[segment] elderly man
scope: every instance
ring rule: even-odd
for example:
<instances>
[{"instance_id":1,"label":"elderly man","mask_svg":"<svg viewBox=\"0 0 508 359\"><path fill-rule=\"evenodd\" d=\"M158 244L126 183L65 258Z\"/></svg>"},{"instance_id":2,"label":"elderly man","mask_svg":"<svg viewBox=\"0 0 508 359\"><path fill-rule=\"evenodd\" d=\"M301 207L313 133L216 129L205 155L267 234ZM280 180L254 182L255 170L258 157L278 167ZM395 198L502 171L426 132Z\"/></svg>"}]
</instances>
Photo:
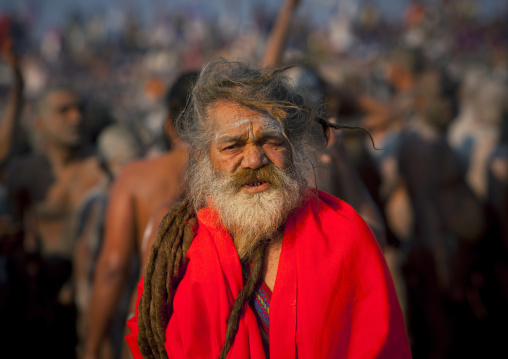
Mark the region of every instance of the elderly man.
<instances>
[{"instance_id":1,"label":"elderly man","mask_svg":"<svg viewBox=\"0 0 508 359\"><path fill-rule=\"evenodd\" d=\"M325 147L329 124L320 117L316 106L309 103L288 84L282 70L255 70L244 64L216 59L204 67L193 90L191 102L178 128L190 147L187 177L190 190L189 199L174 207L162 221L145 270L144 280L140 282L137 314L129 323L132 332L127 339L135 358L188 358L192 357L221 358L312 358L363 357L408 358L410 353L402 316L390 276L379 247L369 228L350 206L340 200L313 188L314 169L319 151Z\"/></svg>"}]
</instances>

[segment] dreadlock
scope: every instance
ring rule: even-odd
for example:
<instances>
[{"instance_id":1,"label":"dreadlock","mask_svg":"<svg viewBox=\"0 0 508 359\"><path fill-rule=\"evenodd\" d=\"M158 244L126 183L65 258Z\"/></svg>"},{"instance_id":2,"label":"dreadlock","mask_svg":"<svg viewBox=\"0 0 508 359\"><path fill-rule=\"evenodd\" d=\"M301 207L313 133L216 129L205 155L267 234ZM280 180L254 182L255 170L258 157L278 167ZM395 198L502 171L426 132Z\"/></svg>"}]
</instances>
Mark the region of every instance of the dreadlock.
<instances>
[{"instance_id":1,"label":"dreadlock","mask_svg":"<svg viewBox=\"0 0 508 359\"><path fill-rule=\"evenodd\" d=\"M173 311L173 304L174 294L178 285L183 277L188 262L186 255L194 237L194 232L197 227L197 220L195 214L188 201L184 201L174 206L165 216L160 223L156 238L151 250L145 270L143 294L139 302L139 327L138 342L140 350L144 358L162 359L168 357L164 347L165 339L165 331Z\"/></svg>"}]
</instances>

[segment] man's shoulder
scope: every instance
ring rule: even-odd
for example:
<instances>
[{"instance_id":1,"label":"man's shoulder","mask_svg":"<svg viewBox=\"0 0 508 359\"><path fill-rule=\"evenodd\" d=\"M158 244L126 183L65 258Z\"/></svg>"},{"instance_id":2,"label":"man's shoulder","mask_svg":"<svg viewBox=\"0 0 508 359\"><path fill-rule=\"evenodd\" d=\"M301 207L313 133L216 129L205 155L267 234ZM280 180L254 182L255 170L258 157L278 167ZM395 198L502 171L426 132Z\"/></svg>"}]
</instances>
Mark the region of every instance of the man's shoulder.
<instances>
[{"instance_id":1,"label":"man's shoulder","mask_svg":"<svg viewBox=\"0 0 508 359\"><path fill-rule=\"evenodd\" d=\"M72 164L74 170L86 173L89 176L93 175L98 176L105 176L106 172L104 168L101 164L99 157L92 155L87 157L79 159L79 160Z\"/></svg>"},{"instance_id":2,"label":"man's shoulder","mask_svg":"<svg viewBox=\"0 0 508 359\"><path fill-rule=\"evenodd\" d=\"M8 176L7 182L10 189L15 188L28 187L26 188L39 187L40 182L46 184L46 183L51 182L52 177L53 177L51 165L47 157L42 154L32 154L28 155L24 155L13 159L7 170Z\"/></svg>"},{"instance_id":3,"label":"man's shoulder","mask_svg":"<svg viewBox=\"0 0 508 359\"><path fill-rule=\"evenodd\" d=\"M360 215L356 211L353 207L346 202L332 195L322 191L317 190L317 195L318 193L317 204L318 208L322 211L329 212L333 212L337 215L349 220L356 220L363 221Z\"/></svg>"},{"instance_id":4,"label":"man's shoulder","mask_svg":"<svg viewBox=\"0 0 508 359\"><path fill-rule=\"evenodd\" d=\"M30 154L18 158L14 158L7 171L7 191L9 200L12 204L15 202L19 204L23 203L23 206L28 206L37 201L43 200L49 188L54 181L54 177L51 165L46 157L41 154Z\"/></svg>"},{"instance_id":5,"label":"man's shoulder","mask_svg":"<svg viewBox=\"0 0 508 359\"><path fill-rule=\"evenodd\" d=\"M114 181L114 186L120 186L124 188L138 186L142 181L145 183L151 179L150 173L154 165L155 158L151 158L149 159L141 159L135 160L131 162L124 166L116 177Z\"/></svg>"},{"instance_id":6,"label":"man's shoulder","mask_svg":"<svg viewBox=\"0 0 508 359\"><path fill-rule=\"evenodd\" d=\"M50 164L48 158L44 154L38 153L33 153L31 154L27 154L17 157L13 158L9 166L8 172L16 172L20 171L22 172L31 171L50 170Z\"/></svg>"},{"instance_id":7,"label":"man's shoulder","mask_svg":"<svg viewBox=\"0 0 508 359\"><path fill-rule=\"evenodd\" d=\"M337 244L339 241L343 245L348 243L354 246L358 245L362 245L367 242L372 243L377 243L370 229L363 219L352 206L348 204L344 201L325 192L317 191L317 199L315 194L310 198L308 206L312 209L313 215L309 217L310 212L306 215L307 221L315 221L321 232L328 237L338 238Z\"/></svg>"},{"instance_id":8,"label":"man's shoulder","mask_svg":"<svg viewBox=\"0 0 508 359\"><path fill-rule=\"evenodd\" d=\"M166 167L169 165L176 164L184 161L177 161L181 156L171 151L170 152L154 157L138 159L133 161L126 165L120 172L117 178L124 180L128 178L141 178L148 179L152 176L149 176L150 172L148 171L153 171L157 170L161 168L161 166Z\"/></svg>"}]
</instances>

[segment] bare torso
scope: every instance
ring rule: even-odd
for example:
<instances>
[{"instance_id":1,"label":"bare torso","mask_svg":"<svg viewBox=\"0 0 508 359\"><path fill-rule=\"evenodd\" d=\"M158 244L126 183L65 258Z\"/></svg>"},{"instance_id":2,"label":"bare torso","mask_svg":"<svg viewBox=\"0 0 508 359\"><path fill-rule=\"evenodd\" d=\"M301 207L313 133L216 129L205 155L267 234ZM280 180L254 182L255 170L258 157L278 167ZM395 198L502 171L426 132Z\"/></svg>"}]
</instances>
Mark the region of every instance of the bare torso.
<instances>
[{"instance_id":1,"label":"bare torso","mask_svg":"<svg viewBox=\"0 0 508 359\"><path fill-rule=\"evenodd\" d=\"M43 201L34 204L29 212L30 218L28 224L28 245L30 245L31 236L39 238L43 254L50 255L59 255L70 258L73 254L74 246L74 240L73 235L75 231L76 221L75 215L80 205L91 190L106 190L108 183L107 176L101 168L98 161L95 157L89 157L81 160L77 160L54 172L55 180L49 188Z\"/></svg>"},{"instance_id":2,"label":"bare torso","mask_svg":"<svg viewBox=\"0 0 508 359\"><path fill-rule=\"evenodd\" d=\"M183 175L185 168L187 150L175 150L156 158L141 161L131 164L126 173L131 177L128 183L132 206L135 224L135 239L138 250L141 248L143 235L150 218L162 203L177 201L181 198L184 192Z\"/></svg>"},{"instance_id":3,"label":"bare torso","mask_svg":"<svg viewBox=\"0 0 508 359\"><path fill-rule=\"evenodd\" d=\"M80 281L79 266L75 259L79 258L89 264L94 255L84 256L78 230L81 218L80 212L89 195L98 191L106 192L108 180L96 157L85 153L58 164L47 155L35 155L20 161L18 166L12 170L10 181L10 193L14 219L23 223L24 229L23 243L25 251L40 254L30 267L30 275L41 287L35 289L39 295L51 295L46 286L51 284L58 292L57 300L59 305L67 305L73 302L73 297L76 293L73 287L75 283ZM52 303L54 298L48 296L47 300ZM88 280L87 272L82 277Z\"/></svg>"}]
</instances>

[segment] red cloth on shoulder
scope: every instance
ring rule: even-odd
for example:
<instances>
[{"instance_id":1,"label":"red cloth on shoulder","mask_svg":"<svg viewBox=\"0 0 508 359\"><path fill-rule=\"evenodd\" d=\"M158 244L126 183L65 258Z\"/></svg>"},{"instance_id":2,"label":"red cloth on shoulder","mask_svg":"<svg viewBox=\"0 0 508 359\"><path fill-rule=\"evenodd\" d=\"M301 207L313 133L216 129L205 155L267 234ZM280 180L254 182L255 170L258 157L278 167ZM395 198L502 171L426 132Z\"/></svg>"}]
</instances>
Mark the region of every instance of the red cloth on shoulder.
<instances>
[{"instance_id":1,"label":"red cloth on shoulder","mask_svg":"<svg viewBox=\"0 0 508 359\"><path fill-rule=\"evenodd\" d=\"M345 202L319 191L319 201L313 193L304 205L288 218L285 227L282 249L270 309L270 358L411 358L410 351L402 316L391 278L381 251L370 230L358 214ZM199 227L195 238L188 252L189 261L186 273L177 290L174 301L174 312L166 331L166 348L169 358L217 358L223 346L228 318L235 299L242 288L242 270L235 247L227 231L217 223L217 213L208 207L198 212ZM256 317L249 305L240 320L239 329L228 358L265 358ZM138 332L137 315L127 323L132 332L126 338L135 358L141 358L136 338ZM143 291L142 281L139 286L139 296Z\"/></svg>"}]
</instances>

